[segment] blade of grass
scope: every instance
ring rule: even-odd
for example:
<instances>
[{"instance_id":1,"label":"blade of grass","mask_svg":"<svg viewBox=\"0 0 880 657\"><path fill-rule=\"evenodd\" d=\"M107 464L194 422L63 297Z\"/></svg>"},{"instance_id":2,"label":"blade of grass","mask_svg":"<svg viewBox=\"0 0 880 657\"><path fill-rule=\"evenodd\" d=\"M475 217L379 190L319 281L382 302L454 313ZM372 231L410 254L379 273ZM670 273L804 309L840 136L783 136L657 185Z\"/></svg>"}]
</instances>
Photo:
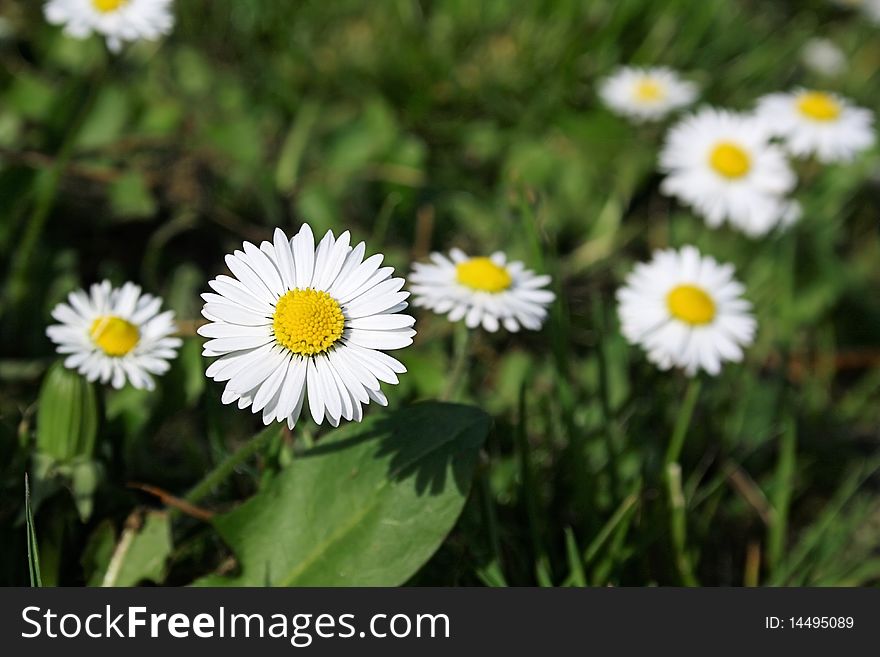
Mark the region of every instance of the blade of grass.
<instances>
[{"instance_id":1,"label":"blade of grass","mask_svg":"<svg viewBox=\"0 0 880 657\"><path fill-rule=\"evenodd\" d=\"M494 588L507 587L508 584L501 570L500 566L496 561L492 561L486 566L477 570L477 576L486 586Z\"/></svg>"},{"instance_id":2,"label":"blade of grass","mask_svg":"<svg viewBox=\"0 0 880 657\"><path fill-rule=\"evenodd\" d=\"M587 547L583 554L583 560L586 565L590 565L595 559L602 548L618 527L622 525L627 524L635 509L639 498L641 486L641 481L637 481L635 488L621 503L609 519L597 534Z\"/></svg>"},{"instance_id":3,"label":"blade of grass","mask_svg":"<svg viewBox=\"0 0 880 657\"><path fill-rule=\"evenodd\" d=\"M609 579L616 564L620 563L634 552L633 548L626 545L626 540L631 522L635 514L630 512L624 523L620 524L614 531L609 542L609 546L604 556L596 564L591 573L591 581L597 586L604 586L612 584Z\"/></svg>"},{"instance_id":4,"label":"blade of grass","mask_svg":"<svg viewBox=\"0 0 880 657\"><path fill-rule=\"evenodd\" d=\"M540 587L551 588L554 586L550 572L549 561L545 555L541 555L536 562L535 567L535 571L536 579Z\"/></svg>"},{"instance_id":5,"label":"blade of grass","mask_svg":"<svg viewBox=\"0 0 880 657\"><path fill-rule=\"evenodd\" d=\"M27 474L25 474L25 506L27 538L27 549L30 583L31 587L42 587L42 582L40 569L38 545L35 530L35 526L30 499L29 479Z\"/></svg>"},{"instance_id":6,"label":"blade of grass","mask_svg":"<svg viewBox=\"0 0 880 657\"><path fill-rule=\"evenodd\" d=\"M539 518L539 505L537 497L537 484L534 473L531 457L531 450L527 437L527 425L526 396L525 382L520 387L518 405L518 423L515 434L516 438L516 447L519 458L521 486L525 507L533 558L536 564L536 575L542 586L547 585L552 586L549 569L546 565L548 560L543 545L541 524Z\"/></svg>"},{"instance_id":7,"label":"blade of grass","mask_svg":"<svg viewBox=\"0 0 880 657\"><path fill-rule=\"evenodd\" d=\"M565 527L565 533L566 551L568 564L570 573L566 581L567 585L579 587L586 587L588 584L582 561L581 552L573 532L570 527Z\"/></svg>"},{"instance_id":8,"label":"blade of grass","mask_svg":"<svg viewBox=\"0 0 880 657\"><path fill-rule=\"evenodd\" d=\"M784 585L803 565L820 543L825 533L833 529L838 516L865 482L880 469L880 457L876 456L865 465L857 469L849 475L822 512L816 521L804 534L802 539L789 553L787 557L777 568L767 583L773 586Z\"/></svg>"},{"instance_id":9,"label":"blade of grass","mask_svg":"<svg viewBox=\"0 0 880 657\"><path fill-rule=\"evenodd\" d=\"M790 412L785 418L782 432L780 436L779 450L774 487L774 492L771 503L773 511L768 529L767 546L767 560L769 571L773 573L782 560L787 533L789 511L794 483L796 463L796 423Z\"/></svg>"}]
</instances>

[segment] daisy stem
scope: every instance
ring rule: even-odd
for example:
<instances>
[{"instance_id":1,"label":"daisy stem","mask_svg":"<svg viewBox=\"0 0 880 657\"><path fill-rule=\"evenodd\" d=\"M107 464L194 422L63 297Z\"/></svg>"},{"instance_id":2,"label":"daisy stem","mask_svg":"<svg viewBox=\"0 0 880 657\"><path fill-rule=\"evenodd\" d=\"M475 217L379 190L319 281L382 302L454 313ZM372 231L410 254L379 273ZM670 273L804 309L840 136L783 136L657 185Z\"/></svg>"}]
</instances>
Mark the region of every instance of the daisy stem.
<instances>
[{"instance_id":1,"label":"daisy stem","mask_svg":"<svg viewBox=\"0 0 880 657\"><path fill-rule=\"evenodd\" d=\"M687 548L687 529L685 509L686 503L682 489L681 478L681 467L677 462L667 464L664 474L667 486L667 493L669 501L669 513L670 531L676 566L682 584L686 586L698 586L695 576Z\"/></svg>"},{"instance_id":2,"label":"daisy stem","mask_svg":"<svg viewBox=\"0 0 880 657\"><path fill-rule=\"evenodd\" d=\"M681 466L678 462L698 398L701 385L699 378L694 378L690 381L677 417L664 460L663 475L665 482L668 502L669 524L670 533L676 566L682 583L687 586L696 586L697 584L687 547L686 501L682 489Z\"/></svg>"},{"instance_id":3,"label":"daisy stem","mask_svg":"<svg viewBox=\"0 0 880 657\"><path fill-rule=\"evenodd\" d=\"M664 461L664 468L670 464L678 462L684 443L685 438L689 427L699 394L701 383L697 377L690 380L690 381L677 417L669 444L666 453Z\"/></svg>"},{"instance_id":4,"label":"daisy stem","mask_svg":"<svg viewBox=\"0 0 880 657\"><path fill-rule=\"evenodd\" d=\"M193 488L187 494L183 499L190 504L194 504L209 494L234 472L236 468L259 452L277 436L280 430L277 426L271 426L256 434L225 459L209 473Z\"/></svg>"},{"instance_id":5,"label":"daisy stem","mask_svg":"<svg viewBox=\"0 0 880 657\"><path fill-rule=\"evenodd\" d=\"M471 356L472 346L472 333L463 322L459 322L454 325L453 344L453 353L446 387L441 397L444 401L450 400L455 401L461 396L462 388L466 381L462 380L466 378L468 360Z\"/></svg>"}]
</instances>

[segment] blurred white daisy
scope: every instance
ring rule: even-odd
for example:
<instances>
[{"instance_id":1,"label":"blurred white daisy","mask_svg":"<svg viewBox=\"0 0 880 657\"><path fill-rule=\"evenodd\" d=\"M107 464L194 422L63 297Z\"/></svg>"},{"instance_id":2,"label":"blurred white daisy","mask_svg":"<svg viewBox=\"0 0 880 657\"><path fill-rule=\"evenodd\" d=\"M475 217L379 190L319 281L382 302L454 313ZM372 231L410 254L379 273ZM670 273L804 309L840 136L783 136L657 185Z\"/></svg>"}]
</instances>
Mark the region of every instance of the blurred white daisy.
<instances>
[{"instance_id":1,"label":"blurred white daisy","mask_svg":"<svg viewBox=\"0 0 880 657\"><path fill-rule=\"evenodd\" d=\"M505 254L497 252L488 257L469 257L459 249L451 249L449 257L437 252L431 254L432 263L414 263L410 278L415 306L428 308L440 314L448 314L448 319L453 322L463 319L469 329L482 325L485 330L495 333L502 324L507 331L516 332L522 327L532 330L540 329L547 314L546 308L556 296L544 288L552 280L546 275L537 275L518 261L507 262Z\"/></svg>"},{"instance_id":2,"label":"blurred white daisy","mask_svg":"<svg viewBox=\"0 0 880 657\"><path fill-rule=\"evenodd\" d=\"M784 197L795 187L796 178L781 148L770 143L769 129L759 119L722 110L707 108L686 117L670 129L660 155L660 169L667 174L661 185L663 194L677 197L701 215L710 227L717 227L726 221L749 236L762 236L785 221L791 210L791 202Z\"/></svg>"},{"instance_id":3,"label":"blurred white daisy","mask_svg":"<svg viewBox=\"0 0 880 657\"><path fill-rule=\"evenodd\" d=\"M850 161L860 152L871 147L875 141L872 112L852 105L848 100L830 92L800 89L793 92L772 94L759 99L756 113L775 135L783 138L787 149L793 154L800 157L814 155L823 163Z\"/></svg>"},{"instance_id":4,"label":"blurred white daisy","mask_svg":"<svg viewBox=\"0 0 880 657\"><path fill-rule=\"evenodd\" d=\"M293 429L306 399L314 421L320 424L325 417L335 427L341 419L361 421L363 406L371 401L388 405L379 383L396 384L406 367L382 351L404 348L412 343L414 318L403 313L409 293L401 290L405 280L392 277L393 267L380 267L384 256L377 254L364 260L365 248L363 241L352 249L348 230L336 239L330 230L316 247L312 230L306 223L290 241L282 230L276 229L273 242L264 241L259 248L248 242L224 260L233 276L220 275L208 283L215 293L205 293L202 314L211 322L197 331L209 340L204 344L204 356L220 356L207 368L207 377L227 383L221 398L225 405L237 401L240 409L251 407L253 413L261 413L264 424L284 420Z\"/></svg>"},{"instance_id":5,"label":"blurred white daisy","mask_svg":"<svg viewBox=\"0 0 880 657\"><path fill-rule=\"evenodd\" d=\"M62 323L47 327L47 335L57 345L57 353L66 355L64 365L81 373L90 381L110 382L114 388L122 388L128 380L134 388L150 390L154 389L153 375L165 374L183 341L171 335L176 332L173 311L160 312L163 299L142 293L140 287L128 281L120 288L113 288L108 280L91 286L89 293L84 290L73 291L68 298L68 303L60 303L52 310L52 317Z\"/></svg>"},{"instance_id":6,"label":"blurred white daisy","mask_svg":"<svg viewBox=\"0 0 880 657\"><path fill-rule=\"evenodd\" d=\"M703 257L694 246L686 246L678 250L670 249L657 251L650 262L637 264L618 293L618 311L624 336L632 344L641 346L647 353L648 359L661 369L682 368L688 376L693 376L701 369L712 375L718 374L724 361L740 361L743 357L743 348L752 343L756 329L756 322L750 311L751 305L742 298L744 287L733 278L735 268L728 264L720 264L710 257Z\"/></svg>"},{"instance_id":7,"label":"blurred white daisy","mask_svg":"<svg viewBox=\"0 0 880 657\"><path fill-rule=\"evenodd\" d=\"M829 77L840 75L845 71L847 62L846 55L832 41L822 38L812 38L802 47L801 58L806 67L817 74Z\"/></svg>"},{"instance_id":8,"label":"blurred white daisy","mask_svg":"<svg viewBox=\"0 0 880 657\"><path fill-rule=\"evenodd\" d=\"M599 94L603 102L614 112L639 122L660 120L673 111L692 104L697 96L697 88L694 83L684 80L674 71L665 67L644 68L632 67L622 67L600 82Z\"/></svg>"},{"instance_id":9,"label":"blurred white daisy","mask_svg":"<svg viewBox=\"0 0 880 657\"><path fill-rule=\"evenodd\" d=\"M47 21L53 24L64 26L65 33L75 38L84 39L94 32L103 36L106 40L109 49L114 52L119 52L124 42L143 40L153 41L170 32L174 23L174 19L171 8L172 0L49 0L43 8Z\"/></svg>"}]
</instances>

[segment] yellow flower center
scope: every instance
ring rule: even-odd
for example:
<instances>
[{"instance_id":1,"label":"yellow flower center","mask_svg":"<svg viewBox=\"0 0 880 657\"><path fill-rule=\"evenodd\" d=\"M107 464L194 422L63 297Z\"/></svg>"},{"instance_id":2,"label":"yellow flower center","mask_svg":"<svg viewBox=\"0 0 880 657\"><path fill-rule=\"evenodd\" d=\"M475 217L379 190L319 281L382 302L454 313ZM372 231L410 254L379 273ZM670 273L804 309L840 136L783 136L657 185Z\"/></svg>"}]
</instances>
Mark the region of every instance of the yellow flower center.
<instances>
[{"instance_id":1,"label":"yellow flower center","mask_svg":"<svg viewBox=\"0 0 880 657\"><path fill-rule=\"evenodd\" d=\"M693 285L684 284L675 287L668 294L666 300L669 312L676 318L691 325L701 325L710 323L714 319L716 312L715 303L706 291Z\"/></svg>"},{"instance_id":2,"label":"yellow flower center","mask_svg":"<svg viewBox=\"0 0 880 657\"><path fill-rule=\"evenodd\" d=\"M710 165L716 172L725 177L731 179L736 179L744 176L749 172L751 165L749 154L743 148L732 142L725 142L717 143L710 155Z\"/></svg>"},{"instance_id":3,"label":"yellow flower center","mask_svg":"<svg viewBox=\"0 0 880 657\"><path fill-rule=\"evenodd\" d=\"M635 95L638 100L644 102L651 102L661 100L665 94L662 86L655 81L649 78L644 78L638 82L635 88Z\"/></svg>"},{"instance_id":4,"label":"yellow flower center","mask_svg":"<svg viewBox=\"0 0 880 657\"><path fill-rule=\"evenodd\" d=\"M128 0L92 0L92 4L96 10L102 13L110 13L115 11L130 1Z\"/></svg>"},{"instance_id":5,"label":"yellow flower center","mask_svg":"<svg viewBox=\"0 0 880 657\"><path fill-rule=\"evenodd\" d=\"M103 350L106 355L113 357L121 357L130 352L137 344L140 338L140 333L138 327L126 320L112 315L104 315L98 317L92 322L89 333L94 343Z\"/></svg>"},{"instance_id":6,"label":"yellow flower center","mask_svg":"<svg viewBox=\"0 0 880 657\"><path fill-rule=\"evenodd\" d=\"M831 95L821 92L810 91L800 95L797 101L797 107L801 114L815 121L833 121L837 119L841 112L841 107L838 101L834 99Z\"/></svg>"},{"instance_id":7,"label":"yellow flower center","mask_svg":"<svg viewBox=\"0 0 880 657\"><path fill-rule=\"evenodd\" d=\"M496 264L489 257L475 257L457 265L456 270L457 281L461 284L474 290L492 293L497 293L505 290L510 287L512 280L506 269Z\"/></svg>"},{"instance_id":8,"label":"yellow flower center","mask_svg":"<svg viewBox=\"0 0 880 657\"><path fill-rule=\"evenodd\" d=\"M312 355L328 351L342 336L344 327L344 317L339 303L326 292L310 288L302 289L297 288L288 292L278 300L273 317L273 330L277 342L291 351L301 355Z\"/></svg>"}]
</instances>

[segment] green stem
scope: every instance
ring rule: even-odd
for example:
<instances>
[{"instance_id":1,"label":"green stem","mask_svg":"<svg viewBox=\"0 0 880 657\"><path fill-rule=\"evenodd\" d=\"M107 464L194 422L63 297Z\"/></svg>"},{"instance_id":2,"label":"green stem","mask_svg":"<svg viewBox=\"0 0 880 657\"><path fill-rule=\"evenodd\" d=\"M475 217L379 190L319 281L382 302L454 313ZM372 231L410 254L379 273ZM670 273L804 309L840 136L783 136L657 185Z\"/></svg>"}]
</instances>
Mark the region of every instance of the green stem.
<instances>
[{"instance_id":1,"label":"green stem","mask_svg":"<svg viewBox=\"0 0 880 657\"><path fill-rule=\"evenodd\" d=\"M221 483L231 475L237 467L249 459L264 448L277 435L280 430L278 426L271 426L256 434L217 466L198 484L184 497L185 501L193 505L209 494Z\"/></svg>"},{"instance_id":2,"label":"green stem","mask_svg":"<svg viewBox=\"0 0 880 657\"><path fill-rule=\"evenodd\" d=\"M668 463L664 469L669 505L669 518L672 543L677 571L683 585L688 586L698 586L687 548L687 527L685 509L686 505L681 483L681 466L677 463Z\"/></svg>"},{"instance_id":3,"label":"green stem","mask_svg":"<svg viewBox=\"0 0 880 657\"><path fill-rule=\"evenodd\" d=\"M450 367L450 372L446 387L441 397L444 401L449 400L456 401L460 397L467 369L467 362L471 355L472 337L473 332L462 321L455 324L453 339L453 354Z\"/></svg>"},{"instance_id":4,"label":"green stem","mask_svg":"<svg viewBox=\"0 0 880 657\"><path fill-rule=\"evenodd\" d=\"M669 526L676 567L681 581L686 586L696 586L697 582L687 547L686 503L682 488L681 466L678 462L697 401L701 385L699 378L694 378L690 381L680 409L666 453L663 466L663 475L666 486Z\"/></svg>"},{"instance_id":5,"label":"green stem","mask_svg":"<svg viewBox=\"0 0 880 657\"><path fill-rule=\"evenodd\" d=\"M678 462L684 443L685 438L689 427L699 394L701 384L699 378L693 378L690 381L682 403L666 453L664 461L664 468L670 464Z\"/></svg>"}]
</instances>

